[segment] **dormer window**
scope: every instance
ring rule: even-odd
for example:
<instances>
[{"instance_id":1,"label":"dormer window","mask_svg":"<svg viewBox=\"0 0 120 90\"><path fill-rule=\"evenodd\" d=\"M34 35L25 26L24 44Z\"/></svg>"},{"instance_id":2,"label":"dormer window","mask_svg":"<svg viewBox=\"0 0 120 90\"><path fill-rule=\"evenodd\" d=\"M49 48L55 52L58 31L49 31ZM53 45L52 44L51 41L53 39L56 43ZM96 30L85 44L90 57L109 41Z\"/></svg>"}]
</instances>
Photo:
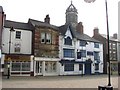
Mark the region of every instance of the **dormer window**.
<instances>
[{"instance_id":1,"label":"dormer window","mask_svg":"<svg viewBox=\"0 0 120 90\"><path fill-rule=\"evenodd\" d=\"M69 37L68 37L64 39L64 44L67 45L72 45L72 39Z\"/></svg>"}]
</instances>

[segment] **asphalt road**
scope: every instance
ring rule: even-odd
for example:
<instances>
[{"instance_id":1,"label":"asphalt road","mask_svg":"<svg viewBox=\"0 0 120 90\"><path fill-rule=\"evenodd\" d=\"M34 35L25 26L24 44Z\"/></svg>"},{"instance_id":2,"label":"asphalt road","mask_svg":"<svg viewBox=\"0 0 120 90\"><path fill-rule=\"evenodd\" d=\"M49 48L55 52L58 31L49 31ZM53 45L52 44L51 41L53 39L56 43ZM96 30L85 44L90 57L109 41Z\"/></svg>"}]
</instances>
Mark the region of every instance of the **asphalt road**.
<instances>
[{"instance_id":1,"label":"asphalt road","mask_svg":"<svg viewBox=\"0 0 120 90\"><path fill-rule=\"evenodd\" d=\"M6 77L3 77L2 80L2 88L98 88L99 85L107 85L108 83L107 79L108 81L107 75L91 75L89 76L47 76L43 77L43 76L32 77L22 76L10 77L10 79L6 79ZM118 84L120 80L120 77L113 75L115 76L111 76L111 83L114 88L118 88Z\"/></svg>"}]
</instances>

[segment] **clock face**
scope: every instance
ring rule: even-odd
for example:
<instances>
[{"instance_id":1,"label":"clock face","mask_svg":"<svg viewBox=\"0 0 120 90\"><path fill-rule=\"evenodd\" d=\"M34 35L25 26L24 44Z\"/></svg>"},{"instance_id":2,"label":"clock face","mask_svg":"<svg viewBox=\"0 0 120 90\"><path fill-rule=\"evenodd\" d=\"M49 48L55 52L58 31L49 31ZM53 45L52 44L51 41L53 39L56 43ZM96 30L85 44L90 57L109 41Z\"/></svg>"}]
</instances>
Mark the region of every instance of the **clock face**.
<instances>
[{"instance_id":1,"label":"clock face","mask_svg":"<svg viewBox=\"0 0 120 90\"><path fill-rule=\"evenodd\" d=\"M84 0L85 2L90 3L96 1L94 0Z\"/></svg>"}]
</instances>

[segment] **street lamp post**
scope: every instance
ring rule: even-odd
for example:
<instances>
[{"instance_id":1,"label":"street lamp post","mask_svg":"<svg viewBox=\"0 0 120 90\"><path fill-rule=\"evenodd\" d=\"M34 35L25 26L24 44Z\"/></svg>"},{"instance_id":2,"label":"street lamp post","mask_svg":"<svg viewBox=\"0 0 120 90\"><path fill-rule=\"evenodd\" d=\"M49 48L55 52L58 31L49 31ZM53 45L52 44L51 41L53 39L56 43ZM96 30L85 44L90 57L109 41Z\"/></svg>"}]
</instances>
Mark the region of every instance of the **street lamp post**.
<instances>
[{"instance_id":1,"label":"street lamp post","mask_svg":"<svg viewBox=\"0 0 120 90\"><path fill-rule=\"evenodd\" d=\"M110 69L110 63L109 50L109 30L108 17L108 11L107 4L107 0L105 0L105 4L106 12L106 17L107 31L107 44L108 48L107 46L108 52L107 51L108 55L108 58L107 56L108 62L108 86L110 86L110 89L108 90L112 90L113 88L111 85L110 72L111 72ZM90 3L96 1L94 0L84 0L85 2ZM100 87L99 89L101 90ZM107 87L106 89L108 89Z\"/></svg>"},{"instance_id":2,"label":"street lamp post","mask_svg":"<svg viewBox=\"0 0 120 90\"><path fill-rule=\"evenodd\" d=\"M15 31L13 27L10 28L10 29L9 42L9 50L8 53L10 57L11 45L11 32L14 32ZM8 70L7 79L9 79L10 75L10 58L8 58L7 66Z\"/></svg>"},{"instance_id":3,"label":"street lamp post","mask_svg":"<svg viewBox=\"0 0 120 90\"><path fill-rule=\"evenodd\" d=\"M109 54L110 56L109 51L109 30L108 17L108 13L107 4L107 0L105 0L106 12L106 18L107 30L107 44L108 48L107 48L108 50L107 54L108 52L108 59L107 57L108 61L108 86L111 86L110 73L111 72L110 69L110 59Z\"/></svg>"}]
</instances>

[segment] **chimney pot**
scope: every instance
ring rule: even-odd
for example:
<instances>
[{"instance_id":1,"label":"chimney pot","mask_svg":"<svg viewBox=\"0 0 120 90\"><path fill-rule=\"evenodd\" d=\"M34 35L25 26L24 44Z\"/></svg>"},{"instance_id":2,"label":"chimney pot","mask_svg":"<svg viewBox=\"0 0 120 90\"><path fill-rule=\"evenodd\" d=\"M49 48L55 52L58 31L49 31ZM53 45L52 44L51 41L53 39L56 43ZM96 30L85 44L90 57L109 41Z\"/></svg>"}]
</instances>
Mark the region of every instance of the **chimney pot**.
<instances>
[{"instance_id":1,"label":"chimney pot","mask_svg":"<svg viewBox=\"0 0 120 90\"><path fill-rule=\"evenodd\" d=\"M99 34L99 30L98 27L95 27L93 31L94 36Z\"/></svg>"},{"instance_id":2,"label":"chimney pot","mask_svg":"<svg viewBox=\"0 0 120 90\"><path fill-rule=\"evenodd\" d=\"M46 16L44 20L44 22L50 24L50 19L49 14L47 15Z\"/></svg>"},{"instance_id":3,"label":"chimney pot","mask_svg":"<svg viewBox=\"0 0 120 90\"><path fill-rule=\"evenodd\" d=\"M83 34L84 33L83 26L82 22L79 22L76 27L76 30L81 34Z\"/></svg>"},{"instance_id":4,"label":"chimney pot","mask_svg":"<svg viewBox=\"0 0 120 90\"><path fill-rule=\"evenodd\" d=\"M113 33L113 38L117 39L117 33L115 33L114 35Z\"/></svg>"}]
</instances>

